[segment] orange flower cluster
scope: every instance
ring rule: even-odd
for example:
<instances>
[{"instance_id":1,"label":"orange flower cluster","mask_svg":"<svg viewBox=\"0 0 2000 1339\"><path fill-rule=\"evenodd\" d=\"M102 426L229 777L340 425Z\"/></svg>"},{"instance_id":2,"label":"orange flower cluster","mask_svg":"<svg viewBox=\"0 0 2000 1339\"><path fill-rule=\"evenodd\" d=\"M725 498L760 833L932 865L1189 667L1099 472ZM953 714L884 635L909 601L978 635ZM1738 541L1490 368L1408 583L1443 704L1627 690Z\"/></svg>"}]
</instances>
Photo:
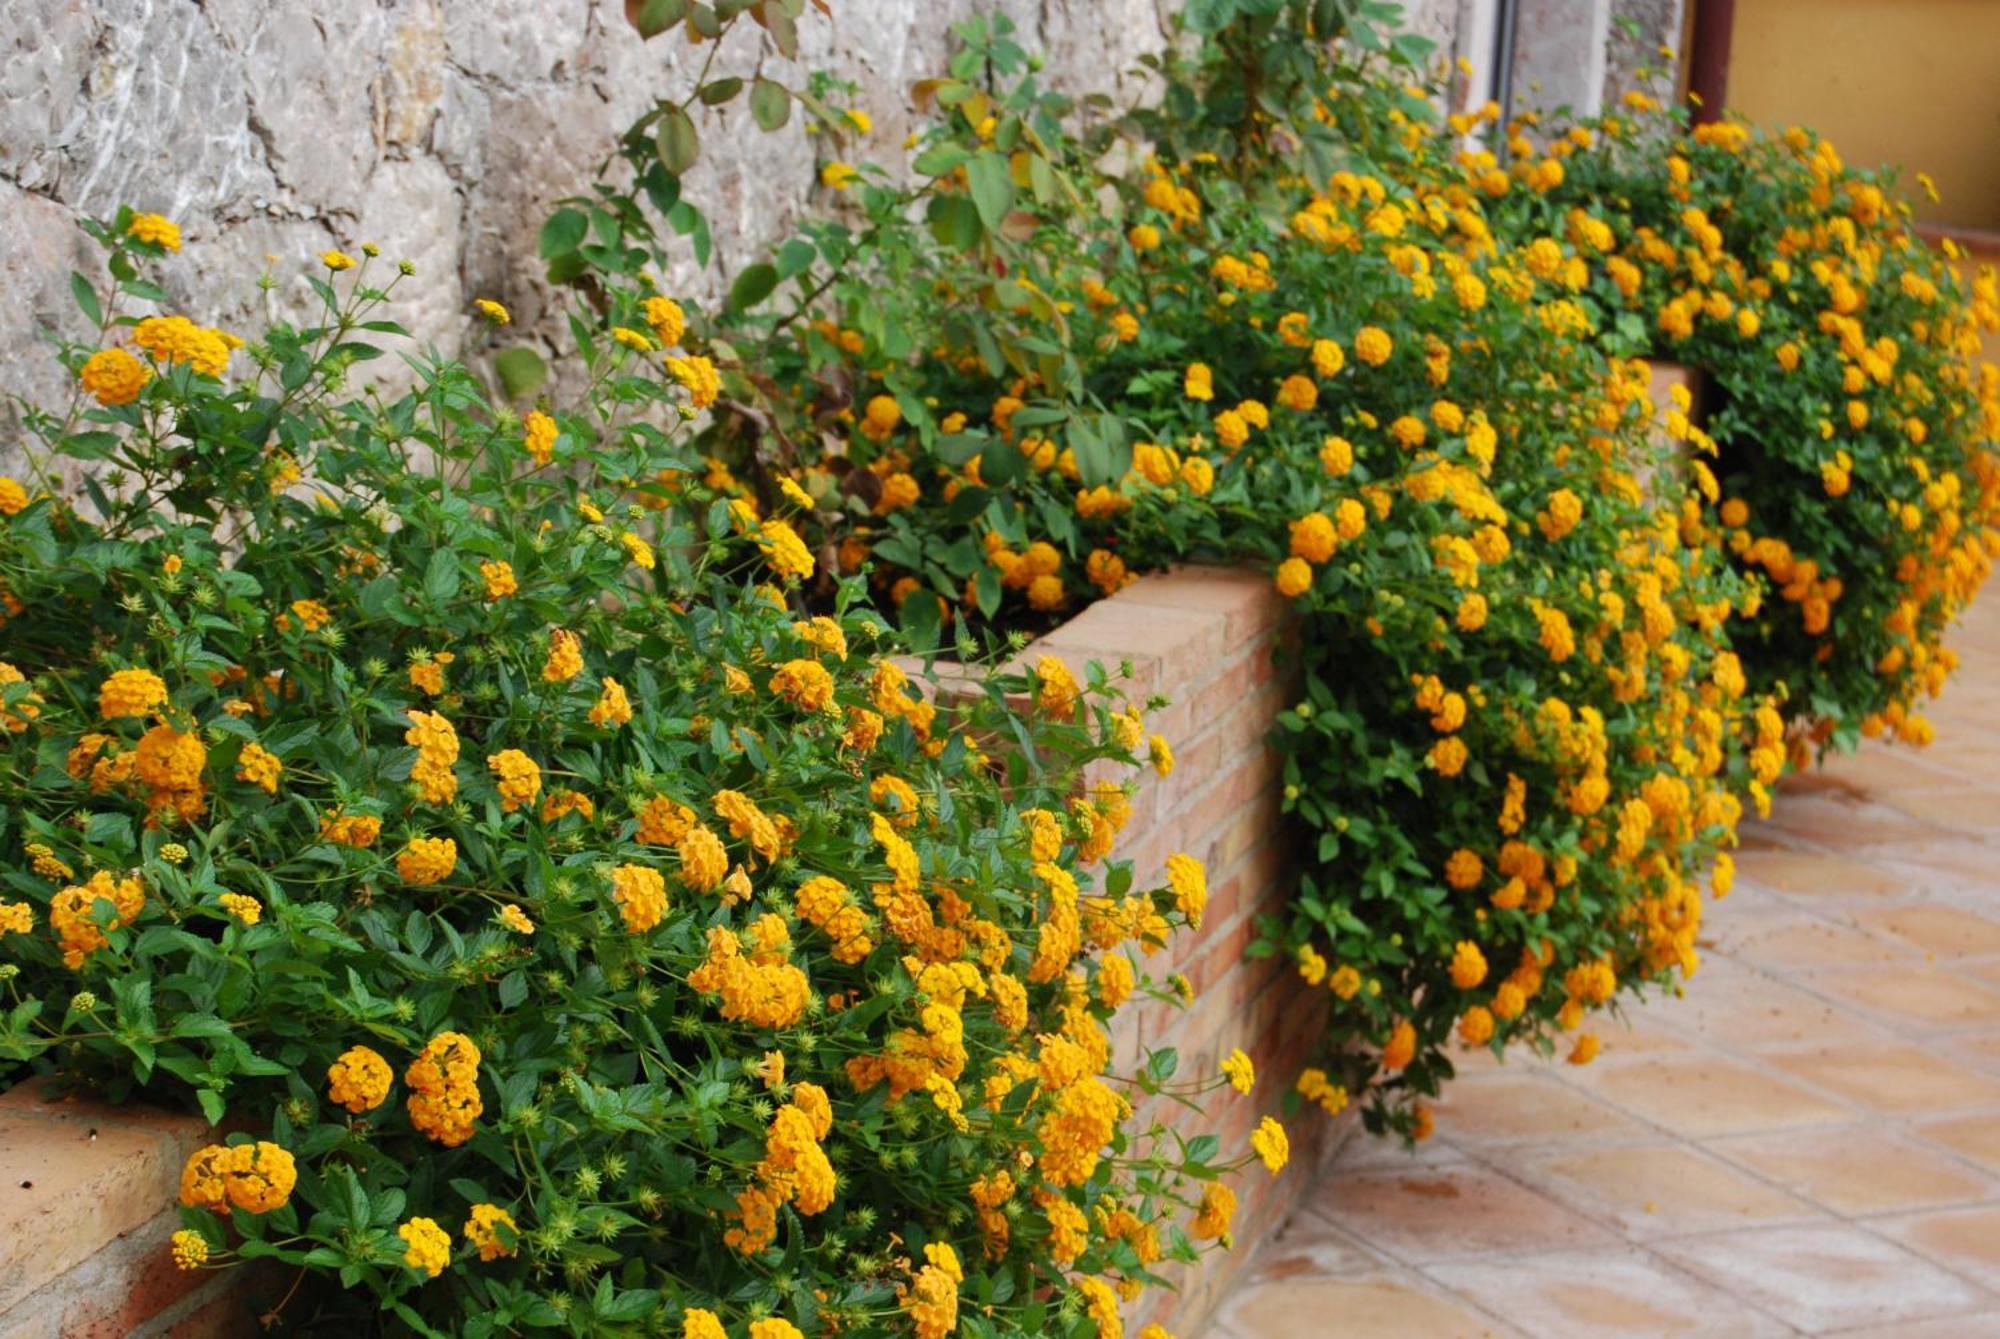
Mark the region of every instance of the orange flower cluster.
<instances>
[{"instance_id":1,"label":"orange flower cluster","mask_svg":"<svg viewBox=\"0 0 2000 1339\"><path fill-rule=\"evenodd\" d=\"M775 1238L778 1209L789 1204L805 1217L821 1213L834 1201L838 1180L821 1144L831 1129L832 1111L826 1092L815 1084L803 1083L794 1086L791 1100L777 1111L767 1133L765 1158L757 1165L755 1182L738 1194L734 1217L739 1221L724 1234L727 1244L747 1255L762 1251Z\"/></svg>"},{"instance_id":2,"label":"orange flower cluster","mask_svg":"<svg viewBox=\"0 0 2000 1339\"><path fill-rule=\"evenodd\" d=\"M410 1120L418 1130L445 1147L456 1147L471 1138L475 1123L484 1110L477 1082L482 1053L468 1036L448 1030L434 1036L405 1072L404 1081L411 1091L407 1103Z\"/></svg>"}]
</instances>

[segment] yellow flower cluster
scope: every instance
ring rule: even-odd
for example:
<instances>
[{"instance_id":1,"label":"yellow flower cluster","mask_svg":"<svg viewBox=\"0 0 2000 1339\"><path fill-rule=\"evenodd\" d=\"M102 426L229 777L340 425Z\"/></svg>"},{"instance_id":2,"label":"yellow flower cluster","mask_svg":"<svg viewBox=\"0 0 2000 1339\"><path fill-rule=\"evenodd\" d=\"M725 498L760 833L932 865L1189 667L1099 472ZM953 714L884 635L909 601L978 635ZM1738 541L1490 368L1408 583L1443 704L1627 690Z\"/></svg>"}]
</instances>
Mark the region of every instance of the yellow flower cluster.
<instances>
[{"instance_id":1,"label":"yellow flower cluster","mask_svg":"<svg viewBox=\"0 0 2000 1339\"><path fill-rule=\"evenodd\" d=\"M367 1046L354 1046L343 1052L328 1069L329 1100L355 1114L364 1114L379 1107L386 1101L393 1078L393 1072L387 1061L377 1052Z\"/></svg>"},{"instance_id":2,"label":"yellow flower cluster","mask_svg":"<svg viewBox=\"0 0 2000 1339\"><path fill-rule=\"evenodd\" d=\"M803 971L789 957L790 938L782 918L767 914L749 928L749 952L736 932L717 926L709 930L707 955L687 980L698 992L721 996L721 1014L725 1019L746 1021L757 1027L775 1029L791 1026L807 1010L811 987Z\"/></svg>"},{"instance_id":3,"label":"yellow flower cluster","mask_svg":"<svg viewBox=\"0 0 2000 1339\"><path fill-rule=\"evenodd\" d=\"M832 1108L825 1091L816 1085L802 1082L794 1087L791 1100L777 1111L766 1135L765 1158L757 1165L755 1182L738 1194L734 1218L738 1221L725 1234L726 1243L748 1256L762 1251L776 1235L778 1210L789 1204L805 1217L822 1213L832 1204L837 1188L837 1177L821 1145L832 1126Z\"/></svg>"},{"instance_id":4,"label":"yellow flower cluster","mask_svg":"<svg viewBox=\"0 0 2000 1339\"><path fill-rule=\"evenodd\" d=\"M179 1200L184 1205L226 1215L231 1208L254 1214L270 1213L286 1204L297 1182L297 1169L292 1154L274 1142L260 1140L232 1145L209 1145L193 1153L184 1164L180 1179Z\"/></svg>"},{"instance_id":5,"label":"yellow flower cluster","mask_svg":"<svg viewBox=\"0 0 2000 1339\"><path fill-rule=\"evenodd\" d=\"M87 956L109 945L105 929L117 930L133 923L145 906L145 891L136 877L117 878L107 871L99 871L84 883L60 889L52 898L49 909L50 923L58 937L65 963L72 968L80 967ZM95 909L100 902L108 904L113 909L108 927L100 927Z\"/></svg>"},{"instance_id":6,"label":"yellow flower cluster","mask_svg":"<svg viewBox=\"0 0 2000 1339\"><path fill-rule=\"evenodd\" d=\"M403 1078L410 1091L407 1101L410 1122L429 1138L449 1148L467 1142L484 1107L478 1085L481 1053L471 1039L460 1033L448 1031L436 1034L406 1070Z\"/></svg>"}]
</instances>

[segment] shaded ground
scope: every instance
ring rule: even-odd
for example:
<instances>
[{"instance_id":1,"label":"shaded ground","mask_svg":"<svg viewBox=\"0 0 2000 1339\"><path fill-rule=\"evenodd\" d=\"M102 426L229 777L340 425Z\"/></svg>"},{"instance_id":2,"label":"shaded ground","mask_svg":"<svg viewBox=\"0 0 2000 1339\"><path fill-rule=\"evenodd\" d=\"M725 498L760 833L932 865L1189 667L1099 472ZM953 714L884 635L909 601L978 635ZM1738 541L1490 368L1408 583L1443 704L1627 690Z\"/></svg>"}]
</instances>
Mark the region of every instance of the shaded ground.
<instances>
[{"instance_id":1,"label":"shaded ground","mask_svg":"<svg viewBox=\"0 0 2000 1339\"><path fill-rule=\"evenodd\" d=\"M1702 967L1684 999L1657 999L1604 1028L1605 1054L1593 1066L1474 1059L1440 1106L1436 1136L1418 1156L1358 1139L1224 1305L1208 1339L1367 1339L1372 1336L1744 1336L1824 1334L1942 1339L2000 1339L2000 596L1990 595L1952 639L1966 666L1933 712L1939 742L1924 752L1875 746L1786 786L1771 821L1747 828L1735 893L1707 910Z\"/></svg>"}]
</instances>

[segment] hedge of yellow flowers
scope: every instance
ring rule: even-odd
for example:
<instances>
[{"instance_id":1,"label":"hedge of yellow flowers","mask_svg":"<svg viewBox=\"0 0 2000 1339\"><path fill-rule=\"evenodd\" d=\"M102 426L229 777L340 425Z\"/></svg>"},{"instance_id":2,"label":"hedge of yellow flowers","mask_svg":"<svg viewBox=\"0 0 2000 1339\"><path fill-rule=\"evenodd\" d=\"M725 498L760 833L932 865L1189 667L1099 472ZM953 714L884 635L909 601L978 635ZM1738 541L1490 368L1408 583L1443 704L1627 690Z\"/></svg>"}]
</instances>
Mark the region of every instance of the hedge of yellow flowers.
<instances>
[{"instance_id":1,"label":"hedge of yellow flowers","mask_svg":"<svg viewBox=\"0 0 2000 1339\"><path fill-rule=\"evenodd\" d=\"M731 339L744 357L724 382L766 405L782 434L742 413L721 414L702 439L709 481L746 497L797 504L800 530L835 570L863 573L909 625L1035 627L1121 586L1141 569L1189 553L1262 564L1299 612L1302 698L1279 718L1286 800L1311 854L1290 918L1265 925L1255 953L1283 953L1328 997L1333 1023L1323 1062L1298 1077L1289 1101L1335 1112L1360 1099L1371 1125L1421 1136L1456 1047L1527 1043L1589 1061L1598 1045L1585 1020L1622 990L1670 982L1694 969L1705 881L1744 809L1784 767L1783 723L1769 701L1752 696L1724 629L1747 592L1637 481L1657 453L1645 365L1602 357L1558 258L1495 234L1480 199L1442 171L1411 187L1387 173L1338 171L1321 187L1273 171L1247 181L1212 153L1097 177L1059 152L1054 107L1026 82L1005 100L949 86L936 95L950 109L918 148L929 227L898 229L911 202L886 188L865 194L872 250L855 255L849 219L808 234L828 273L799 280L819 301ZM1117 209L1079 213L1063 190L1037 191L1029 145ZM984 232L981 164L1012 148L1000 227ZM1003 74L1010 58L998 40L982 50Z\"/></svg>"},{"instance_id":2,"label":"hedge of yellow flowers","mask_svg":"<svg viewBox=\"0 0 2000 1339\"><path fill-rule=\"evenodd\" d=\"M1577 296L1597 309L1608 346L1646 344L1705 373L1712 399L1681 521L1688 540L1724 547L1764 594L1761 608L1738 619L1731 631L1753 685L1785 695L1787 715L1801 722L1799 748L1886 734L1921 746L1933 733L1919 709L1956 663L1942 634L1987 575L2000 548L2000 469L1991 446L2000 433L2000 370L1979 361L1982 332L2000 331L2000 289L1989 266L1967 281L1956 272L1957 249L1919 238L1890 175L1848 167L1830 142L1796 126L1773 135L1730 121L1688 128L1638 94L1615 115L1579 125L1515 128L1518 140L1537 130L1566 168L1561 188L1538 192L1512 183L1497 206L1508 227L1586 259Z\"/></svg>"},{"instance_id":3,"label":"hedge of yellow flowers","mask_svg":"<svg viewBox=\"0 0 2000 1339\"><path fill-rule=\"evenodd\" d=\"M801 530L835 571L862 574L907 626L964 642L1045 626L1157 564L1191 556L1262 565L1298 610L1301 699L1278 720L1286 799L1309 857L1290 916L1267 923L1252 952L1284 955L1333 998L1324 1060L1297 1078L1292 1103L1335 1111L1360 1100L1371 1127L1422 1136L1456 1048L1525 1044L1587 1064L1600 1047L1588 1019L1627 991L1672 986L1695 971L1704 898L1728 893L1736 826L1747 811L1766 812L1802 721L1870 718L1922 737L1898 701L1943 672L1935 636L1984 571L1992 493L1988 411L1974 408L1962 359L1974 317L1937 265L1906 245L1869 242L1847 267L1883 273L1922 331L1882 395L1930 406L1931 455L1903 457L1894 493L1918 511L1859 510L1838 571L1808 558L1807 528L1788 540L1796 480L1750 467L1725 411L1704 431L1685 396L1651 398L1646 288L1576 163L1593 132L1472 150L1495 114L1439 118L1420 42L1306 1L1191 6L1189 46L1161 60L1158 103L1083 117L1037 84L1003 30L974 29L949 78L925 85L937 116L910 145L915 188L859 187L781 253L792 301L762 321L732 312L725 411L700 439L711 481L749 497L802 499ZM1842 184L1784 235L1801 274L1852 232L1854 191ZM1860 651L1782 641L1836 597L1880 616ZM1781 329L1813 324L1828 361L1850 330L1803 287ZM1654 269L1714 275L1729 267L1719 239L1707 255ZM1851 361L1895 365L1871 328ZM1368 64L1336 67L1333 21ZM1902 547L1871 550L1887 517ZM1733 162L1735 152L1710 130L1705 151ZM1728 340L1758 328L1729 312ZM1606 297L1632 282L1632 313Z\"/></svg>"},{"instance_id":4,"label":"hedge of yellow flowers","mask_svg":"<svg viewBox=\"0 0 2000 1339\"><path fill-rule=\"evenodd\" d=\"M1141 709L1100 673L1048 658L962 702L927 699L853 581L806 609L817 560L789 521L699 485L682 423L716 392L713 364L680 344L680 307L659 293L629 297L652 320L585 340L574 403L515 416L460 364L422 360L406 390L359 376L400 331L387 312L411 270L331 251L310 269L318 317L242 339L156 307L152 263L181 244L170 221L128 211L93 227L107 270L75 285L95 338L61 351L78 389L66 409L33 412L29 477L0 481L0 1083L45 1073L116 1097L197 1106L219 1129L183 1170L174 1260L187 1269L275 1259L312 1282L276 1301L287 1324L435 1335L547 1332L787 1339L817 1334L1119 1334L1118 1303L1230 1234L1230 1171L1285 1162L1283 1130L1267 1122L1248 1151L1133 1119L1149 1093L1193 1101L1248 1074L1177 1076L1171 1051L1113 1073L1106 1022L1137 998L1184 996L1185 980L1154 980L1146 960L1202 914L1205 872L1185 855L1153 889L1112 856L1145 732Z\"/></svg>"}]
</instances>

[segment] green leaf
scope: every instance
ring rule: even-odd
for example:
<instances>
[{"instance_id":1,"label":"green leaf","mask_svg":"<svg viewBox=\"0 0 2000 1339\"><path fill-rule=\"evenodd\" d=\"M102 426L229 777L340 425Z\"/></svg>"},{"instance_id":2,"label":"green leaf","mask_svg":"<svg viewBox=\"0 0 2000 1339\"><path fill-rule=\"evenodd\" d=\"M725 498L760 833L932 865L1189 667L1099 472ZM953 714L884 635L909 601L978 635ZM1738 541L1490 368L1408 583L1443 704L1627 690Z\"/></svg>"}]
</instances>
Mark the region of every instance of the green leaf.
<instances>
[{"instance_id":1,"label":"green leaf","mask_svg":"<svg viewBox=\"0 0 2000 1339\"><path fill-rule=\"evenodd\" d=\"M73 271L71 275L71 285L73 294L79 308L93 325L102 326L104 320L102 307L92 285L82 274Z\"/></svg>"},{"instance_id":2,"label":"green leaf","mask_svg":"<svg viewBox=\"0 0 2000 1339\"><path fill-rule=\"evenodd\" d=\"M957 195L934 195L926 211L933 237L942 245L962 251L970 249L980 241L984 231L978 210L972 201Z\"/></svg>"},{"instance_id":3,"label":"green leaf","mask_svg":"<svg viewBox=\"0 0 2000 1339\"><path fill-rule=\"evenodd\" d=\"M969 526L985 508L990 495L986 489L975 486L966 486L960 490L947 506L945 516L947 523L955 527Z\"/></svg>"},{"instance_id":4,"label":"green leaf","mask_svg":"<svg viewBox=\"0 0 2000 1339\"><path fill-rule=\"evenodd\" d=\"M758 6L752 13L770 34L781 56L788 60L797 59L798 51L796 23L793 15L777 4L767 3Z\"/></svg>"},{"instance_id":5,"label":"green leaf","mask_svg":"<svg viewBox=\"0 0 2000 1339\"><path fill-rule=\"evenodd\" d=\"M554 213L544 222L539 235L539 255L545 259L552 259L572 253L581 245L588 232L588 219L581 211L563 207Z\"/></svg>"},{"instance_id":6,"label":"green leaf","mask_svg":"<svg viewBox=\"0 0 2000 1339\"><path fill-rule=\"evenodd\" d=\"M660 159L669 171L677 175L684 175L699 158L699 138L693 121L683 109L674 106L663 115L656 140L656 146Z\"/></svg>"},{"instance_id":7,"label":"green leaf","mask_svg":"<svg viewBox=\"0 0 2000 1339\"><path fill-rule=\"evenodd\" d=\"M494 367L504 393L510 399L518 400L533 394L546 382L548 375L546 363L536 351L526 347L516 347L502 351L495 357Z\"/></svg>"},{"instance_id":8,"label":"green leaf","mask_svg":"<svg viewBox=\"0 0 2000 1339\"><path fill-rule=\"evenodd\" d=\"M98 431L75 433L61 441L62 454L78 459L107 459L120 445L118 437L110 432Z\"/></svg>"},{"instance_id":9,"label":"green leaf","mask_svg":"<svg viewBox=\"0 0 2000 1339\"><path fill-rule=\"evenodd\" d=\"M981 455L980 477L986 484L998 487L1018 480L1025 475L1027 468L1025 459L1019 449L1009 442L995 440Z\"/></svg>"},{"instance_id":10,"label":"green leaf","mask_svg":"<svg viewBox=\"0 0 2000 1339\"><path fill-rule=\"evenodd\" d=\"M730 76L705 82L697 91L697 96L703 104L711 106L723 104L734 98L743 88L745 82L741 77Z\"/></svg>"},{"instance_id":11,"label":"green leaf","mask_svg":"<svg viewBox=\"0 0 2000 1339\"><path fill-rule=\"evenodd\" d=\"M749 103L753 119L759 128L767 132L775 131L785 125L790 118L792 98L783 85L759 76L752 86Z\"/></svg>"},{"instance_id":12,"label":"green leaf","mask_svg":"<svg viewBox=\"0 0 2000 1339\"><path fill-rule=\"evenodd\" d=\"M980 454L993 440L988 434L972 432L961 432L940 437L933 446L933 452L943 463L955 467L962 466L973 457Z\"/></svg>"},{"instance_id":13,"label":"green leaf","mask_svg":"<svg viewBox=\"0 0 2000 1339\"><path fill-rule=\"evenodd\" d=\"M943 142L928 147L916 157L912 165L915 171L921 175L935 177L947 174L966 162L971 156L971 152L960 144Z\"/></svg>"},{"instance_id":14,"label":"green leaf","mask_svg":"<svg viewBox=\"0 0 2000 1339\"><path fill-rule=\"evenodd\" d=\"M131 822L129 816L113 813L95 813L90 816L85 838L89 844L123 851L132 849L134 845Z\"/></svg>"},{"instance_id":15,"label":"green leaf","mask_svg":"<svg viewBox=\"0 0 2000 1339\"><path fill-rule=\"evenodd\" d=\"M1191 0L1182 16L1182 22L1188 31L1206 36L1219 32L1237 16L1238 10L1236 0Z\"/></svg>"},{"instance_id":16,"label":"green leaf","mask_svg":"<svg viewBox=\"0 0 2000 1339\"><path fill-rule=\"evenodd\" d=\"M352 1231L364 1231L368 1227L371 1215L369 1197L359 1178L351 1167L341 1166L331 1178L334 1184L329 1188L339 1193L338 1207Z\"/></svg>"},{"instance_id":17,"label":"green leaf","mask_svg":"<svg viewBox=\"0 0 2000 1339\"><path fill-rule=\"evenodd\" d=\"M780 279L793 277L807 270L817 257L819 253L812 243L795 237L789 240L780 248L776 263Z\"/></svg>"},{"instance_id":18,"label":"green leaf","mask_svg":"<svg viewBox=\"0 0 2000 1339\"><path fill-rule=\"evenodd\" d=\"M456 595L460 589L461 577L458 559L454 550L440 548L431 555L425 574L425 589L427 597L435 604L445 604Z\"/></svg>"},{"instance_id":19,"label":"green leaf","mask_svg":"<svg viewBox=\"0 0 2000 1339\"><path fill-rule=\"evenodd\" d=\"M727 304L729 309L736 312L746 311L761 302L773 292L779 280L778 272L773 264L758 262L743 269L731 285Z\"/></svg>"},{"instance_id":20,"label":"green leaf","mask_svg":"<svg viewBox=\"0 0 2000 1339\"><path fill-rule=\"evenodd\" d=\"M666 31L685 18L689 8L689 0L626 0L626 13L628 20L644 39L648 40Z\"/></svg>"},{"instance_id":21,"label":"green leaf","mask_svg":"<svg viewBox=\"0 0 2000 1339\"><path fill-rule=\"evenodd\" d=\"M998 154L982 153L970 159L967 166L971 195L981 221L988 230L998 231L1013 203L1014 189L1006 160Z\"/></svg>"}]
</instances>

